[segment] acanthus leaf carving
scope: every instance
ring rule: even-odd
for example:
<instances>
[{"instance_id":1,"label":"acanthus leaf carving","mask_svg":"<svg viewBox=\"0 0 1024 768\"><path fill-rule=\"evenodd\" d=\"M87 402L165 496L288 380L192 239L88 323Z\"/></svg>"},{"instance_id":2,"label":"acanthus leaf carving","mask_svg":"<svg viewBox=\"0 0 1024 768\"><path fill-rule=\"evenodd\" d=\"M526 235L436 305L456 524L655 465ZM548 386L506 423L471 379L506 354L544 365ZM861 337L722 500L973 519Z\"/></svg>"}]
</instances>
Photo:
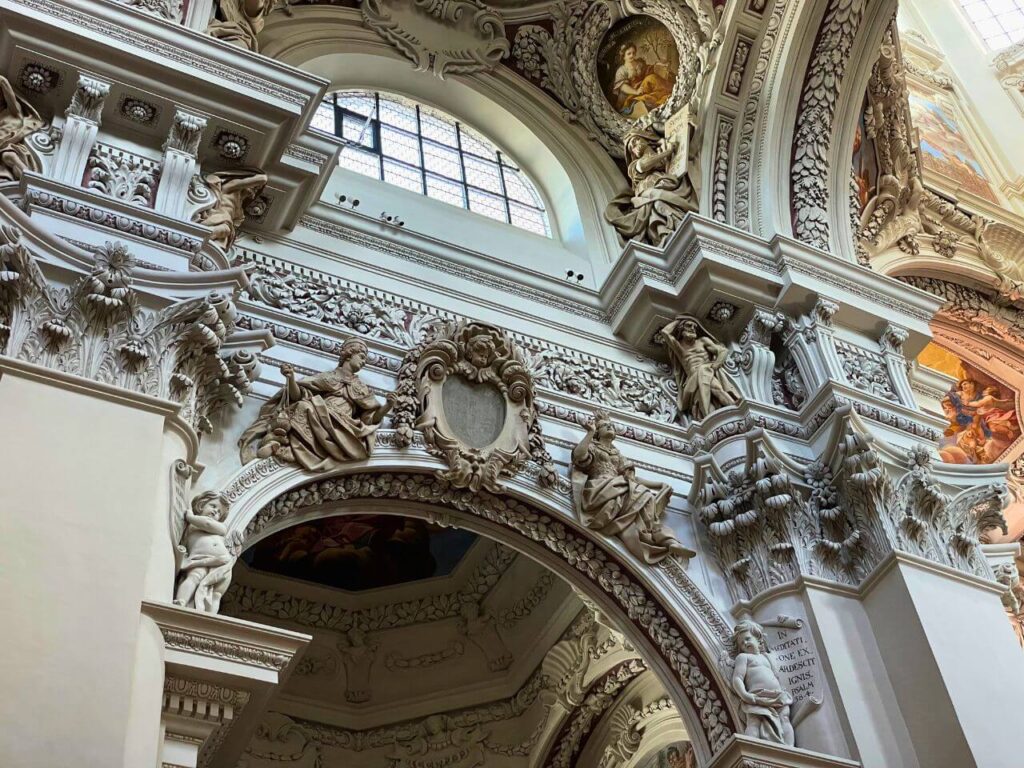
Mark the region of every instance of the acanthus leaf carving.
<instances>
[{"instance_id":1,"label":"acanthus leaf carving","mask_svg":"<svg viewBox=\"0 0 1024 768\"><path fill-rule=\"evenodd\" d=\"M795 128L793 160L791 168L791 203L794 235L803 242L821 249L828 250L830 235L828 176L828 160L834 121L841 85L845 77L854 41L864 15L866 0L831 0L826 8L812 56L807 66Z\"/></svg>"},{"instance_id":2,"label":"acanthus leaf carving","mask_svg":"<svg viewBox=\"0 0 1024 768\"><path fill-rule=\"evenodd\" d=\"M234 295L215 291L205 296L181 301L157 312L143 309L136 293L132 272L136 261L123 245L110 243L97 251L94 268L68 287L50 283L22 242L20 230L10 225L0 228L0 258L3 262L3 284L0 288L0 335L5 335L9 356L123 388L184 403L181 415L201 432L211 429L210 418L228 404L239 408L259 369L255 356L245 349L223 354L222 346L235 329Z\"/></svg>"},{"instance_id":3,"label":"acanthus leaf carving","mask_svg":"<svg viewBox=\"0 0 1024 768\"><path fill-rule=\"evenodd\" d=\"M505 35L504 21L499 14L479 0L365 0L360 7L364 24L376 32L415 64L417 71L430 71L442 78L447 74L466 74L493 69L509 52L510 47Z\"/></svg>"}]
</instances>

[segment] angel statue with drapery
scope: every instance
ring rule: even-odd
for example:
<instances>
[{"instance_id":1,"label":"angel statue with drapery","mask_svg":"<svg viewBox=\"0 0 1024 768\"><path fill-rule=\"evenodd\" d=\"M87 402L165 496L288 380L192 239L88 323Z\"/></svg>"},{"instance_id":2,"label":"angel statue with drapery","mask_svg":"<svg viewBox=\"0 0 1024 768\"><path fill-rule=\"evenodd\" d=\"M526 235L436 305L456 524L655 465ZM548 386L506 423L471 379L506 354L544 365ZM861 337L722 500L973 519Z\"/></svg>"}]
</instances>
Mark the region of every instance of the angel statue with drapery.
<instances>
[{"instance_id":1,"label":"angel statue with drapery","mask_svg":"<svg viewBox=\"0 0 1024 768\"><path fill-rule=\"evenodd\" d=\"M226 42L259 53L258 36L265 25L265 18L274 8L274 0L218 0L219 12L216 19L211 22L207 30L210 35Z\"/></svg>"},{"instance_id":2,"label":"angel statue with drapery","mask_svg":"<svg viewBox=\"0 0 1024 768\"><path fill-rule=\"evenodd\" d=\"M282 390L264 405L256 422L243 433L239 441L242 462L273 456L284 462L295 463L312 472L327 471L347 462L365 460L372 453L376 429L394 404L393 396L381 403L358 373L366 364L368 353L365 343L357 339L348 339L341 347L338 366L333 370L297 381L293 367L281 365L286 382Z\"/></svg>"},{"instance_id":3,"label":"angel statue with drapery","mask_svg":"<svg viewBox=\"0 0 1024 768\"><path fill-rule=\"evenodd\" d=\"M40 171L39 161L25 143L27 138L43 128L45 123L36 110L27 101L16 94L9 80L0 75L0 156L0 181L18 181L26 171Z\"/></svg>"}]
</instances>

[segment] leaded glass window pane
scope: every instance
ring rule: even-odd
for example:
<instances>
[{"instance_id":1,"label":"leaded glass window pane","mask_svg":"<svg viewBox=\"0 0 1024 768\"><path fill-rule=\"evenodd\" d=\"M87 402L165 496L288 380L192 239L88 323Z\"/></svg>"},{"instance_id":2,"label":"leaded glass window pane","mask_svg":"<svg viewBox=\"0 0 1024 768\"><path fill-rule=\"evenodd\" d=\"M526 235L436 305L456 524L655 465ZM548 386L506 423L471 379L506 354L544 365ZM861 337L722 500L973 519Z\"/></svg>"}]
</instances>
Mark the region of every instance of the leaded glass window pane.
<instances>
[{"instance_id":1,"label":"leaded glass window pane","mask_svg":"<svg viewBox=\"0 0 1024 768\"><path fill-rule=\"evenodd\" d=\"M455 182L428 174L426 178L427 184L427 194L432 198L460 207L465 208L467 204L464 193L464 187L461 183Z\"/></svg>"},{"instance_id":2,"label":"leaded glass window pane","mask_svg":"<svg viewBox=\"0 0 1024 768\"><path fill-rule=\"evenodd\" d=\"M503 221L508 221L504 200L499 195L492 195L473 188L468 189L469 195L470 210L496 220Z\"/></svg>"},{"instance_id":3,"label":"leaded glass window pane","mask_svg":"<svg viewBox=\"0 0 1024 768\"><path fill-rule=\"evenodd\" d=\"M313 128L334 133L349 142L340 154L339 164L350 170L523 229L550 238L550 227L541 196L531 181L489 140L443 113L399 96L361 91L335 93L323 103L314 116Z\"/></svg>"},{"instance_id":4,"label":"leaded glass window pane","mask_svg":"<svg viewBox=\"0 0 1024 768\"><path fill-rule=\"evenodd\" d=\"M312 128L329 133L336 133L335 118L335 111L332 103L326 102L319 106L313 118L312 123Z\"/></svg>"},{"instance_id":5,"label":"leaded glass window pane","mask_svg":"<svg viewBox=\"0 0 1024 768\"><path fill-rule=\"evenodd\" d=\"M400 160L405 163L417 166L421 165L420 159L419 144L417 137L392 128L382 124L381 129L381 146L382 152L385 156Z\"/></svg>"},{"instance_id":6,"label":"leaded glass window pane","mask_svg":"<svg viewBox=\"0 0 1024 768\"><path fill-rule=\"evenodd\" d=\"M342 150L339 161L341 166L366 176L381 180L381 159L378 154L366 151L350 146Z\"/></svg>"},{"instance_id":7,"label":"leaded glass window pane","mask_svg":"<svg viewBox=\"0 0 1024 768\"><path fill-rule=\"evenodd\" d=\"M966 15L990 51L996 51L1024 40L1024 0L961 0L961 5Z\"/></svg>"},{"instance_id":8,"label":"leaded glass window pane","mask_svg":"<svg viewBox=\"0 0 1024 768\"><path fill-rule=\"evenodd\" d=\"M481 160L474 157L467 156L464 158L466 171L466 179L469 184L497 194L502 194L502 184L497 164Z\"/></svg>"},{"instance_id":9,"label":"leaded glass window pane","mask_svg":"<svg viewBox=\"0 0 1024 768\"><path fill-rule=\"evenodd\" d=\"M383 162L383 180L392 184L417 193L423 194L422 177L419 170L385 158Z\"/></svg>"},{"instance_id":10,"label":"leaded glass window pane","mask_svg":"<svg viewBox=\"0 0 1024 768\"><path fill-rule=\"evenodd\" d=\"M462 170L459 153L454 149L449 149L435 144L429 141L424 141L423 149L425 169L458 181L462 181Z\"/></svg>"}]
</instances>

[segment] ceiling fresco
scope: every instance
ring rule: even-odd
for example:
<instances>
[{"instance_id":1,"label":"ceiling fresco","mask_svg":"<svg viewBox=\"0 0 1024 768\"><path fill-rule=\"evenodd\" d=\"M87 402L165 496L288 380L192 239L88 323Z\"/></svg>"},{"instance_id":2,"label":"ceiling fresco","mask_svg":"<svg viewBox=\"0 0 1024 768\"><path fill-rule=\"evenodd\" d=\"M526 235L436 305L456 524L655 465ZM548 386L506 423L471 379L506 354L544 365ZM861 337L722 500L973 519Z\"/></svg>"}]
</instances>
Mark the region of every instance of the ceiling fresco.
<instances>
[{"instance_id":1,"label":"ceiling fresco","mask_svg":"<svg viewBox=\"0 0 1024 768\"><path fill-rule=\"evenodd\" d=\"M960 464L987 464L997 462L1021 435L1021 426L1016 408L1017 392L978 368L962 361L957 355L933 342L924 349L918 359L919 363L952 377L957 381L940 401L943 414L949 423L939 444L939 453L944 461Z\"/></svg>"},{"instance_id":2,"label":"ceiling fresco","mask_svg":"<svg viewBox=\"0 0 1024 768\"><path fill-rule=\"evenodd\" d=\"M252 569L354 592L392 586L451 574L479 537L462 529L442 528L421 520L392 515L355 515L326 518L288 528L261 541L242 554L243 561Z\"/></svg>"}]
</instances>

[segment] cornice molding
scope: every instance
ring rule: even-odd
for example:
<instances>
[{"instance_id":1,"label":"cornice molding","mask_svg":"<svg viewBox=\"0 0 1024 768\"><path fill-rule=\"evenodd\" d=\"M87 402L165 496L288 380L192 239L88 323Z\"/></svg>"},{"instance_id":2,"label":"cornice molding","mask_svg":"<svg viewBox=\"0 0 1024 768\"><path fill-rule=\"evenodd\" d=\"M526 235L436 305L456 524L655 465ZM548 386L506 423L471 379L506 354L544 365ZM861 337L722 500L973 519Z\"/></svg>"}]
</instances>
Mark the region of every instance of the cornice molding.
<instances>
[{"instance_id":1,"label":"cornice molding","mask_svg":"<svg viewBox=\"0 0 1024 768\"><path fill-rule=\"evenodd\" d=\"M142 613L156 623L162 634L167 652L178 652L179 656L168 655L167 663L182 663L190 657L204 657L209 660L232 662L279 674L283 673L310 641L312 636L242 620L151 601L143 601Z\"/></svg>"}]
</instances>

